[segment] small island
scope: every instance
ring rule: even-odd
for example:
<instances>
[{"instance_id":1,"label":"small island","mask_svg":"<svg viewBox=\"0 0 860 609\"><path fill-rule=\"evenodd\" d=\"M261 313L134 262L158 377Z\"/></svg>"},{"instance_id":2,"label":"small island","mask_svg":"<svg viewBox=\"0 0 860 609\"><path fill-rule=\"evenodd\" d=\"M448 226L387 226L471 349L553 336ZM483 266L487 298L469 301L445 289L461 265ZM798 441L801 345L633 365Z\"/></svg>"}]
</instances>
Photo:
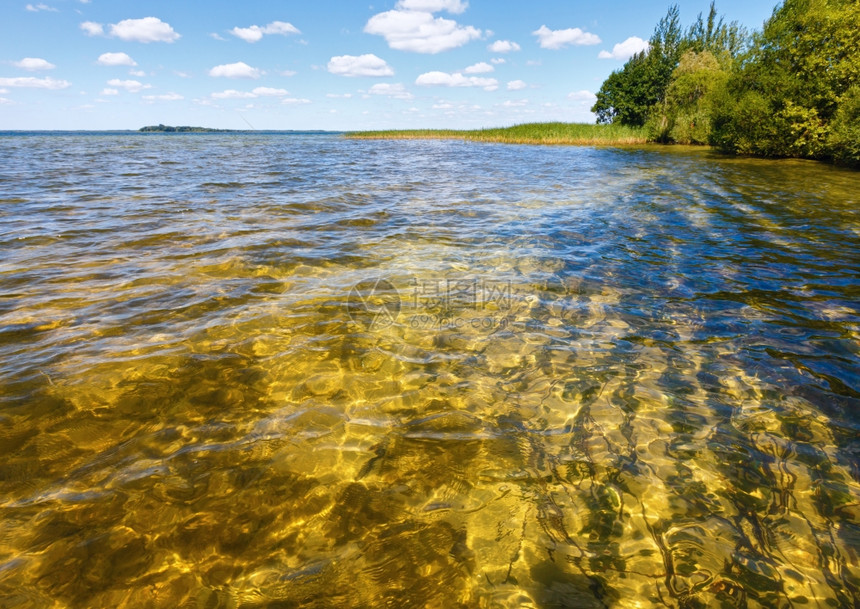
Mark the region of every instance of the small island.
<instances>
[{"instance_id":1,"label":"small island","mask_svg":"<svg viewBox=\"0 0 860 609\"><path fill-rule=\"evenodd\" d=\"M160 124L159 125L149 126L145 126L139 129L139 132L170 133L229 133L236 132L236 130L220 129L207 128L203 127L185 126L171 126Z\"/></svg>"}]
</instances>

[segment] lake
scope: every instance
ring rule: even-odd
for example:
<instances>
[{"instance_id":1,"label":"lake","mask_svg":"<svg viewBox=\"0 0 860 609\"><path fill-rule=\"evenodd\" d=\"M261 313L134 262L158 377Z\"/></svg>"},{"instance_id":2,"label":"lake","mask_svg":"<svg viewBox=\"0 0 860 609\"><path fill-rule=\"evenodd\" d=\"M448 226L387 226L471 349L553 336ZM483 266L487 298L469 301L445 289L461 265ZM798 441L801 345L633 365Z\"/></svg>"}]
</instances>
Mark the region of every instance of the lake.
<instances>
[{"instance_id":1,"label":"lake","mask_svg":"<svg viewBox=\"0 0 860 609\"><path fill-rule=\"evenodd\" d=\"M808 161L742 159L687 147L600 148L513 146L442 141L356 141L333 135L260 135L9 134L0 137L0 603L1 607L409 608L854 607L860 595L860 174Z\"/></svg>"}]
</instances>

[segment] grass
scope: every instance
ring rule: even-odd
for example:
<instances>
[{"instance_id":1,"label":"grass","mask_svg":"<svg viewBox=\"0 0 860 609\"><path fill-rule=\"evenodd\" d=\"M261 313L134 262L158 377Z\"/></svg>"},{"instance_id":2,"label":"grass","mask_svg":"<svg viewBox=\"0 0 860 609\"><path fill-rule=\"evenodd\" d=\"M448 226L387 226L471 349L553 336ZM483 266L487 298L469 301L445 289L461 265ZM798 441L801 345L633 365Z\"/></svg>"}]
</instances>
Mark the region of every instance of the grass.
<instances>
[{"instance_id":1,"label":"grass","mask_svg":"<svg viewBox=\"0 0 860 609\"><path fill-rule=\"evenodd\" d=\"M612 124L604 125L573 123L532 123L503 128L472 130L398 130L347 132L346 137L356 139L453 139L469 141L520 144L568 145L635 145L647 143L644 130Z\"/></svg>"}]
</instances>

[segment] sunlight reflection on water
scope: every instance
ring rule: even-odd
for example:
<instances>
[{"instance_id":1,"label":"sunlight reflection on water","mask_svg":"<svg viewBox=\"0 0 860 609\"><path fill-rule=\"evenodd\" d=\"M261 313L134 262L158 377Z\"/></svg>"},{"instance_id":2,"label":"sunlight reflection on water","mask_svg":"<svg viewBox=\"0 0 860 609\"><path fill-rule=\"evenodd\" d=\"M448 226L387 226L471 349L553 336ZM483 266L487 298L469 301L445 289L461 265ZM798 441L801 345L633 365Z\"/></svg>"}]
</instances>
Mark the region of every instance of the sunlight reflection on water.
<instances>
[{"instance_id":1,"label":"sunlight reflection on water","mask_svg":"<svg viewBox=\"0 0 860 609\"><path fill-rule=\"evenodd\" d=\"M360 142L333 136L38 136L0 138L0 597L8 607L559 607L852 606L860 601L860 382L860 219L858 174L807 162L724 158L703 150L552 148L439 142Z\"/></svg>"}]
</instances>

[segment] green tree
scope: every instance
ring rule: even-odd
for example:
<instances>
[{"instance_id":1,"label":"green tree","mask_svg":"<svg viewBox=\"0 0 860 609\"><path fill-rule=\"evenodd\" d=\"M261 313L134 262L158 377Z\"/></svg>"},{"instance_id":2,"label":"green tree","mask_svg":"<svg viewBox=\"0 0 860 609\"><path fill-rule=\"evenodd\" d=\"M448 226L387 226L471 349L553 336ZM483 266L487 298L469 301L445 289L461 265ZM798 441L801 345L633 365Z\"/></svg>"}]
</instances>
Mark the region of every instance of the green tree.
<instances>
[{"instance_id":1,"label":"green tree","mask_svg":"<svg viewBox=\"0 0 860 609\"><path fill-rule=\"evenodd\" d=\"M683 36L680 25L678 5L674 5L668 10L667 14L658 24L649 42L649 50L638 53L625 63L622 69L612 73L603 84L598 92L596 101L591 110L596 114L598 123L616 122L629 126L641 126L645 124L650 110L655 104L662 102L673 71L679 59Z\"/></svg>"},{"instance_id":2,"label":"green tree","mask_svg":"<svg viewBox=\"0 0 860 609\"><path fill-rule=\"evenodd\" d=\"M852 116L850 109L840 113L840 105L854 99L848 92L860 77L860 4L855 0L786 0L774 12L727 84L728 95L723 104L714 108L712 141L726 150L768 156L794 156L814 158L835 157L830 147L843 140L830 135L838 115L841 133L850 133ZM765 123L754 127L749 122L756 115Z\"/></svg>"},{"instance_id":3,"label":"green tree","mask_svg":"<svg viewBox=\"0 0 860 609\"><path fill-rule=\"evenodd\" d=\"M855 85L847 91L840 102L832 123L827 143L829 153L836 162L855 167L860 167L860 85Z\"/></svg>"},{"instance_id":4,"label":"green tree","mask_svg":"<svg viewBox=\"0 0 860 609\"><path fill-rule=\"evenodd\" d=\"M698 51L688 50L682 56L672 75L665 97L664 103L652 109L647 123L649 139L664 142L670 141L685 144L707 144L710 137L713 106L729 77L729 72L723 68L712 52L707 50Z\"/></svg>"}]
</instances>

